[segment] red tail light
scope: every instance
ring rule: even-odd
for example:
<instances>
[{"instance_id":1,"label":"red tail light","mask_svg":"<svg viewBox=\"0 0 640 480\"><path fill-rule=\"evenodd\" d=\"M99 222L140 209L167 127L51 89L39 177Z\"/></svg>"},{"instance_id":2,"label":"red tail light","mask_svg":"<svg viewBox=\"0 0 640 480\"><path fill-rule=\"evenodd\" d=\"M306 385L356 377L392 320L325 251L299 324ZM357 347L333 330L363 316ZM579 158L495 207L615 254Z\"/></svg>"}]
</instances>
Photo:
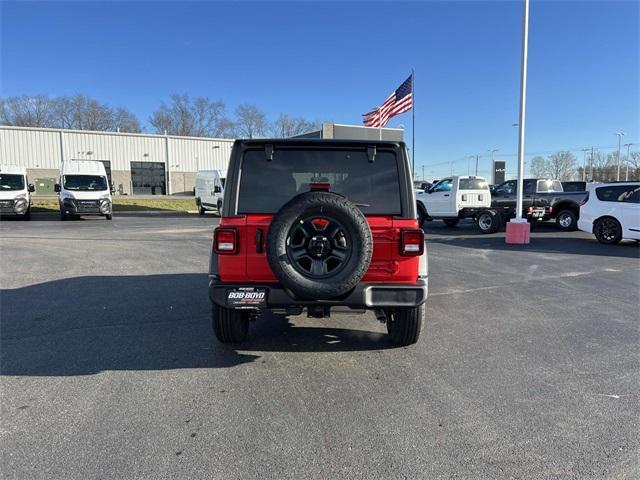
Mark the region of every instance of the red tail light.
<instances>
[{"instance_id":1,"label":"red tail light","mask_svg":"<svg viewBox=\"0 0 640 480\"><path fill-rule=\"evenodd\" d=\"M585 196L579 203L580 207L581 206L585 205L588 202L589 198L589 192L587 192Z\"/></svg>"},{"instance_id":2,"label":"red tail light","mask_svg":"<svg viewBox=\"0 0 640 480\"><path fill-rule=\"evenodd\" d=\"M217 228L214 232L214 250L216 254L224 255L228 255L237 253L238 247L237 230L234 228L226 228Z\"/></svg>"},{"instance_id":3,"label":"red tail light","mask_svg":"<svg viewBox=\"0 0 640 480\"><path fill-rule=\"evenodd\" d=\"M424 252L424 233L422 229L410 230L401 230L400 254L404 256L421 256Z\"/></svg>"}]
</instances>

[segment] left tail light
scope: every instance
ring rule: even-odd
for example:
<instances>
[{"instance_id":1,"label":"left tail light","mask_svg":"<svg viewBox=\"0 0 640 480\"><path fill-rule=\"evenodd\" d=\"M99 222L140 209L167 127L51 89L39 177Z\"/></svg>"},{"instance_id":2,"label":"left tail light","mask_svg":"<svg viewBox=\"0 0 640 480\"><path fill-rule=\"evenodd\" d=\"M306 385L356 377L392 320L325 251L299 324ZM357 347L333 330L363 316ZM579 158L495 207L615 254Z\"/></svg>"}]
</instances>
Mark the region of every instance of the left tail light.
<instances>
[{"instance_id":1,"label":"left tail light","mask_svg":"<svg viewBox=\"0 0 640 480\"><path fill-rule=\"evenodd\" d=\"M580 206L583 206L588 202L589 198L589 193L588 190L585 196L579 203Z\"/></svg>"},{"instance_id":2,"label":"left tail light","mask_svg":"<svg viewBox=\"0 0 640 480\"><path fill-rule=\"evenodd\" d=\"M424 252L424 233L422 229L415 229L407 230L401 230L400 254L404 256L421 256Z\"/></svg>"},{"instance_id":3,"label":"left tail light","mask_svg":"<svg viewBox=\"0 0 640 480\"><path fill-rule=\"evenodd\" d=\"M238 237L237 230L233 228L218 227L214 232L214 250L216 254L225 255L235 254L238 250Z\"/></svg>"}]
</instances>

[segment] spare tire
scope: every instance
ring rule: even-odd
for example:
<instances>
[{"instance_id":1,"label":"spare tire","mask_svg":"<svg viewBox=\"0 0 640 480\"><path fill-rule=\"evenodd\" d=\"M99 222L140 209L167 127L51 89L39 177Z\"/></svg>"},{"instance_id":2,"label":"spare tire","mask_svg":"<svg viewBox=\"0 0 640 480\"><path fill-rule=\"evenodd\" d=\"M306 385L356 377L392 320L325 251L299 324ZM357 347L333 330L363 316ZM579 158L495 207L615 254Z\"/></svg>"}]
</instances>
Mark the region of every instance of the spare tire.
<instances>
[{"instance_id":1,"label":"spare tire","mask_svg":"<svg viewBox=\"0 0 640 480\"><path fill-rule=\"evenodd\" d=\"M267 235L266 250L268 262L273 272L283 286L300 298L322 300L335 298L353 289L365 274L370 264L373 246L372 237L368 222L358 207L343 197L334 193L313 191L298 195L283 206L274 216Z\"/></svg>"}]
</instances>

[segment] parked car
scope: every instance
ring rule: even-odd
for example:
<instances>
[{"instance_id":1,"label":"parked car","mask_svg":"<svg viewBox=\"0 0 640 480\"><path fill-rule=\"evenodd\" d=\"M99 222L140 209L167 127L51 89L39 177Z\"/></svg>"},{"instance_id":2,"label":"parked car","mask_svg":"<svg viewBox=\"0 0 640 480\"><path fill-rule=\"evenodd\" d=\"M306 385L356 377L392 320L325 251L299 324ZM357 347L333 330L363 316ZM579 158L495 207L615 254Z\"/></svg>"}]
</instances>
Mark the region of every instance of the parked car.
<instances>
[{"instance_id":1,"label":"parked car","mask_svg":"<svg viewBox=\"0 0 640 480\"><path fill-rule=\"evenodd\" d=\"M570 231L576 229L579 216L580 205L586 196L586 192L564 192L560 180L533 178L535 179L524 179L523 206L523 215L531 222L554 220L561 230ZM492 233L498 230L509 219L515 217L515 213L517 198L517 180L509 180L492 188L491 192L492 196L491 209L476 216L479 228L484 233Z\"/></svg>"},{"instance_id":2,"label":"parked car","mask_svg":"<svg viewBox=\"0 0 640 480\"><path fill-rule=\"evenodd\" d=\"M563 181L562 184L564 192L583 192L587 190L586 186L588 182L582 181Z\"/></svg>"},{"instance_id":3,"label":"parked car","mask_svg":"<svg viewBox=\"0 0 640 480\"><path fill-rule=\"evenodd\" d=\"M460 219L473 218L482 210L491 206L491 195L487 184L484 178L472 176L454 176L441 180L424 192L418 192L416 196L419 224L422 225L425 220L442 219L447 226L452 227L456 226Z\"/></svg>"},{"instance_id":4,"label":"parked car","mask_svg":"<svg viewBox=\"0 0 640 480\"><path fill-rule=\"evenodd\" d=\"M427 297L428 277L424 234L417 224L414 195L406 146L400 142L296 139L280 140L239 140L234 143L229 168L220 224L215 228L209 276L209 296L213 304L212 322L215 335L223 343L241 342L246 338L250 321L266 311L284 314L300 314L305 310L311 317L328 317L334 309L372 310L380 321L385 322L392 342L398 345L409 345L418 341L425 313L424 304Z\"/></svg>"},{"instance_id":5,"label":"parked car","mask_svg":"<svg viewBox=\"0 0 640 480\"><path fill-rule=\"evenodd\" d=\"M195 199L199 214L203 216L206 210L215 210L220 213L222 205L222 201L224 193L224 180L219 170L201 170L196 173Z\"/></svg>"},{"instance_id":6,"label":"parked car","mask_svg":"<svg viewBox=\"0 0 640 480\"><path fill-rule=\"evenodd\" d=\"M78 160L65 160L61 166L59 183L55 184L54 189L58 194L61 221L67 220L70 216L91 215L102 215L108 220L112 220L112 190L109 184L104 164L100 161Z\"/></svg>"},{"instance_id":7,"label":"parked car","mask_svg":"<svg viewBox=\"0 0 640 480\"><path fill-rule=\"evenodd\" d=\"M0 216L14 216L29 220L31 213L31 193L35 191L34 185L28 183L28 181L25 168L17 165L0 165Z\"/></svg>"},{"instance_id":8,"label":"parked car","mask_svg":"<svg viewBox=\"0 0 640 480\"><path fill-rule=\"evenodd\" d=\"M635 182L607 183L589 184L587 196L581 207L580 218L578 222L578 228L583 231L594 234L599 242L605 244L617 244L623 239L631 239L640 240L640 182Z\"/></svg>"}]
</instances>

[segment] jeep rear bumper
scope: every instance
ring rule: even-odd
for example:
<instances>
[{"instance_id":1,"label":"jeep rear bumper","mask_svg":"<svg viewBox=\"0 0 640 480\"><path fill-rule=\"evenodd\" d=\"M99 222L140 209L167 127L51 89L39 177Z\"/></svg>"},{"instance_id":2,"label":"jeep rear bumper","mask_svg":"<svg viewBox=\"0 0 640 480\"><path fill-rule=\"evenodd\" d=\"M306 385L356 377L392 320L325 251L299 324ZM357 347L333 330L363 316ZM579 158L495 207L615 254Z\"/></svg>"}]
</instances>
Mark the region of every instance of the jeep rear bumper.
<instances>
[{"instance_id":1,"label":"jeep rear bumper","mask_svg":"<svg viewBox=\"0 0 640 480\"><path fill-rule=\"evenodd\" d=\"M268 309L275 308L321 306L327 307L342 306L354 309L376 309L406 307L414 307L422 304L426 301L428 292L428 277L419 278L415 284L359 283L354 290L338 298L327 300L313 300L297 298L280 284L255 284L225 283L215 276L210 276L209 289L209 297L212 302L223 307L229 306L227 298L230 293L237 289L254 287L266 290L266 303L260 307Z\"/></svg>"}]
</instances>

